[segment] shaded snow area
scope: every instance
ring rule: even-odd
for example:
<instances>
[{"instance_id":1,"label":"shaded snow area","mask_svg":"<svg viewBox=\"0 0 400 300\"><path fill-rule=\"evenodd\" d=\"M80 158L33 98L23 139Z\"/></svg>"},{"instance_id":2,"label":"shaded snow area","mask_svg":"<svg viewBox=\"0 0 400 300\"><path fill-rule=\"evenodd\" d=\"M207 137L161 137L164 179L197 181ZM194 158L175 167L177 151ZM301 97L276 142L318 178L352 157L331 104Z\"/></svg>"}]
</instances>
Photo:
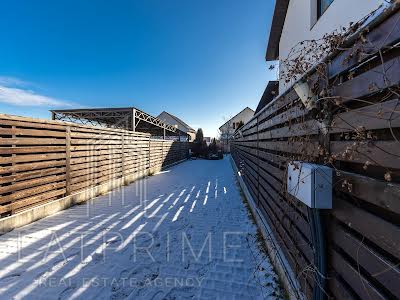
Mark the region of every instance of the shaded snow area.
<instances>
[{"instance_id":1,"label":"shaded snow area","mask_svg":"<svg viewBox=\"0 0 400 300\"><path fill-rule=\"evenodd\" d=\"M256 238L257 231L243 203L229 159L216 161L194 160L186 162L120 189L8 233L0 237L0 299L7 299L220 299L275 299L281 296L277 278L266 255L261 251Z\"/></svg>"}]
</instances>

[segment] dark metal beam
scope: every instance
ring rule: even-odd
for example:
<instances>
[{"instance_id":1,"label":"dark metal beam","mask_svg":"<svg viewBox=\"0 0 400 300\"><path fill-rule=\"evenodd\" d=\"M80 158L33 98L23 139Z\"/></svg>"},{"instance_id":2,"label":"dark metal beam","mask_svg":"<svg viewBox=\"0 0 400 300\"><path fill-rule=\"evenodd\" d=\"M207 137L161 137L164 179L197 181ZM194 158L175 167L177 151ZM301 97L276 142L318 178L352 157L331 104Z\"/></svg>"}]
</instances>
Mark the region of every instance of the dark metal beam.
<instances>
[{"instance_id":1,"label":"dark metal beam","mask_svg":"<svg viewBox=\"0 0 400 300\"><path fill-rule=\"evenodd\" d=\"M66 121L88 125L117 128L135 131L154 133L154 135L166 137L167 136L172 136L187 135L187 133L179 131L179 129L172 125L165 123L161 120L133 107L126 108L105 108L83 109L59 110L51 110L53 120ZM138 125L141 120L143 124Z\"/></svg>"}]
</instances>

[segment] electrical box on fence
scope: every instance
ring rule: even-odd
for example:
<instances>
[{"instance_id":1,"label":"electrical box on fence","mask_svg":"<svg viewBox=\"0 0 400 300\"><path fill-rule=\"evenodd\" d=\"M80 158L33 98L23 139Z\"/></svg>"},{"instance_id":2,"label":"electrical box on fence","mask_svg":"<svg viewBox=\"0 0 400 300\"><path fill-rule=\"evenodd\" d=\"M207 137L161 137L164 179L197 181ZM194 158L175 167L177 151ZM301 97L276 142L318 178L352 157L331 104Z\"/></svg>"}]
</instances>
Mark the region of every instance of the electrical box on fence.
<instances>
[{"instance_id":1,"label":"electrical box on fence","mask_svg":"<svg viewBox=\"0 0 400 300\"><path fill-rule=\"evenodd\" d=\"M324 209L332 209L332 179L333 173L331 168L325 166L314 164L297 161L289 163L288 167L287 182L287 187L288 193L295 197L306 205L311 208Z\"/></svg>"}]
</instances>

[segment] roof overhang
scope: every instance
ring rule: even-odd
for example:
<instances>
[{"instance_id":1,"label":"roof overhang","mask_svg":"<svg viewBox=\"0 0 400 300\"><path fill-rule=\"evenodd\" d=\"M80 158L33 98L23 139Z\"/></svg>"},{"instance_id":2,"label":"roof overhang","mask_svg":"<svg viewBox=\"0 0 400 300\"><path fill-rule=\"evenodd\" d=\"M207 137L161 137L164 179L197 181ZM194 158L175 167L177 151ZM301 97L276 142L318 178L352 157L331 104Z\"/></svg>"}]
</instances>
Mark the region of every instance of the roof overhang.
<instances>
[{"instance_id":1,"label":"roof overhang","mask_svg":"<svg viewBox=\"0 0 400 300\"><path fill-rule=\"evenodd\" d=\"M276 0L275 4L274 13L272 21L266 53L266 57L265 57L267 61L271 61L279 59L279 44L284 24L289 3L290 0Z\"/></svg>"},{"instance_id":2,"label":"roof overhang","mask_svg":"<svg viewBox=\"0 0 400 300\"><path fill-rule=\"evenodd\" d=\"M279 93L279 81L269 81L260 100L255 112L256 115L263 107L264 107L276 97Z\"/></svg>"}]
</instances>

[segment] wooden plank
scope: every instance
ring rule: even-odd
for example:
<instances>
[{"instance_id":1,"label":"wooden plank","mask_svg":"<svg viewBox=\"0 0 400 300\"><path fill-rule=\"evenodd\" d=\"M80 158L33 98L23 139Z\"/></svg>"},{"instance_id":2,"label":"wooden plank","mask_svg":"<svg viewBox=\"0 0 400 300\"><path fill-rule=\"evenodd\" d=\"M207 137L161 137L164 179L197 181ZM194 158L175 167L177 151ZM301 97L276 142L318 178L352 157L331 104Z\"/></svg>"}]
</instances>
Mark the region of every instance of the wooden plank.
<instances>
[{"instance_id":1,"label":"wooden plank","mask_svg":"<svg viewBox=\"0 0 400 300\"><path fill-rule=\"evenodd\" d=\"M400 186L399 184L376 180L372 178L348 172L340 171L340 176L334 176L334 188L349 194L348 185L343 186L343 182L346 180L351 186L351 195L396 214L396 215L400 215Z\"/></svg>"},{"instance_id":2,"label":"wooden plank","mask_svg":"<svg viewBox=\"0 0 400 300\"><path fill-rule=\"evenodd\" d=\"M332 212L333 216L351 228L355 230L386 251L395 257L400 258L400 228L397 226L365 210L339 198L335 197L333 202L334 206Z\"/></svg>"},{"instance_id":3,"label":"wooden plank","mask_svg":"<svg viewBox=\"0 0 400 300\"><path fill-rule=\"evenodd\" d=\"M319 149L318 151L319 146L318 142L314 141L295 142L293 141L259 141L260 148L265 149L282 152L301 154L304 156L317 157L319 154Z\"/></svg>"},{"instance_id":4,"label":"wooden plank","mask_svg":"<svg viewBox=\"0 0 400 300\"><path fill-rule=\"evenodd\" d=\"M20 181L32 179L40 177L48 176L58 174L65 173L65 167L55 167L57 168L41 169L43 170L28 171L21 173L15 173L14 175L2 176L0 178L0 184L15 183Z\"/></svg>"},{"instance_id":5,"label":"wooden plank","mask_svg":"<svg viewBox=\"0 0 400 300\"><path fill-rule=\"evenodd\" d=\"M0 138L0 145L65 145L65 139L47 138Z\"/></svg>"},{"instance_id":6,"label":"wooden plank","mask_svg":"<svg viewBox=\"0 0 400 300\"><path fill-rule=\"evenodd\" d=\"M284 192L283 188L286 181L286 161L287 158L269 153L261 151L259 151L260 158L264 159L259 162L260 172L263 170L267 172L273 176L267 177L269 178L268 183L276 189L276 190ZM284 197L288 202L296 207L298 211L302 213L304 217L308 215L307 208L305 205L287 193L285 193ZM278 168L271 164L270 161L274 161L274 163L278 163L283 164ZM268 160L264 160L266 157ZM282 170L283 167L285 170Z\"/></svg>"},{"instance_id":7,"label":"wooden plank","mask_svg":"<svg viewBox=\"0 0 400 300\"><path fill-rule=\"evenodd\" d=\"M270 118L275 115L277 111L287 106L294 105L296 105L296 101L299 99L297 93L293 90L295 89L291 89L285 95L281 96L274 101L267 105L267 106L258 116L259 123L263 123L264 121L265 120Z\"/></svg>"},{"instance_id":8,"label":"wooden plank","mask_svg":"<svg viewBox=\"0 0 400 300\"><path fill-rule=\"evenodd\" d=\"M278 155L265 151L259 151L259 157L270 162L271 163L278 165L281 168L286 168L287 163L289 159L287 157Z\"/></svg>"},{"instance_id":9,"label":"wooden plank","mask_svg":"<svg viewBox=\"0 0 400 300\"><path fill-rule=\"evenodd\" d=\"M334 223L330 227L332 241L337 245L351 257L372 277L385 287L391 293L390 297L395 298L395 295L400 295L400 287L399 283L400 277L400 271L398 268L376 252L368 247L363 241L356 238L348 232L344 231L342 227Z\"/></svg>"},{"instance_id":10,"label":"wooden plank","mask_svg":"<svg viewBox=\"0 0 400 300\"><path fill-rule=\"evenodd\" d=\"M64 138L65 136L65 132L60 131L46 130L30 129L16 128L0 128L0 135L12 135L17 137L18 136L27 136L48 137L60 137Z\"/></svg>"},{"instance_id":11,"label":"wooden plank","mask_svg":"<svg viewBox=\"0 0 400 300\"><path fill-rule=\"evenodd\" d=\"M309 111L305 109L303 105L300 103L298 103L284 112L264 121L260 121L259 126L259 131L262 131L277 125L288 122L297 118L306 116L309 112Z\"/></svg>"},{"instance_id":12,"label":"wooden plank","mask_svg":"<svg viewBox=\"0 0 400 300\"><path fill-rule=\"evenodd\" d=\"M39 119L20 118L20 117L11 116L10 115L8 119L3 119L4 115L0 114L0 125L22 127L39 129L60 130L64 130L65 125L61 123L47 123L35 122Z\"/></svg>"},{"instance_id":13,"label":"wooden plank","mask_svg":"<svg viewBox=\"0 0 400 300\"><path fill-rule=\"evenodd\" d=\"M109 150L105 150L85 151L75 151L71 152L71 158L78 158L85 157L100 156L117 154L122 156L125 151L123 153L122 149L107 149ZM128 153L130 152L128 151L127 151Z\"/></svg>"},{"instance_id":14,"label":"wooden plank","mask_svg":"<svg viewBox=\"0 0 400 300\"><path fill-rule=\"evenodd\" d=\"M71 171L75 171L85 169L90 169L95 170L95 168L96 168L107 165L112 165L109 160L104 160L106 161L90 162L83 163L72 165L71 166ZM122 161L122 159L115 159L113 162L113 164L121 163ZM94 170L93 172L95 172Z\"/></svg>"},{"instance_id":15,"label":"wooden plank","mask_svg":"<svg viewBox=\"0 0 400 300\"><path fill-rule=\"evenodd\" d=\"M389 168L400 168L400 149L399 144L395 141L332 141L330 144L330 148L332 155L334 155L337 160L348 161L364 164L369 160L369 164Z\"/></svg>"},{"instance_id":16,"label":"wooden plank","mask_svg":"<svg viewBox=\"0 0 400 300\"><path fill-rule=\"evenodd\" d=\"M22 208L24 207L31 206L40 202L45 201L54 197L59 198L64 194L65 194L66 190L64 189L58 189L60 190L55 190L44 193L36 196L30 197L20 200L17 201L10 204L0 206L0 213L4 213Z\"/></svg>"},{"instance_id":17,"label":"wooden plank","mask_svg":"<svg viewBox=\"0 0 400 300\"><path fill-rule=\"evenodd\" d=\"M121 135L119 132L110 134L111 133L93 133L81 132L73 131L75 132L71 132L71 138L74 139L87 139L91 140L104 139L121 140Z\"/></svg>"},{"instance_id":18,"label":"wooden plank","mask_svg":"<svg viewBox=\"0 0 400 300\"><path fill-rule=\"evenodd\" d=\"M0 155L13 154L25 154L42 153L63 152L65 152L65 146L31 146L29 147L0 147Z\"/></svg>"},{"instance_id":19,"label":"wooden plank","mask_svg":"<svg viewBox=\"0 0 400 300\"><path fill-rule=\"evenodd\" d=\"M65 187L65 181L61 182L54 183L48 184L47 184L40 186L19 191L9 195L5 196L0 196L0 204L6 203L12 201L14 201L34 195L42 193L47 191Z\"/></svg>"},{"instance_id":20,"label":"wooden plank","mask_svg":"<svg viewBox=\"0 0 400 300\"><path fill-rule=\"evenodd\" d=\"M71 158L70 162L71 164L72 165L89 162L92 162L107 161L111 164L113 160L118 158L119 159L121 158L122 160L122 154L117 155L113 155L109 154L109 155L90 156L85 157Z\"/></svg>"},{"instance_id":21,"label":"wooden plank","mask_svg":"<svg viewBox=\"0 0 400 300\"><path fill-rule=\"evenodd\" d=\"M71 179L85 175L95 174L101 172L114 169L117 168L122 168L122 163L117 163L119 164L105 165L92 167L84 169L77 170L75 171L71 171Z\"/></svg>"},{"instance_id":22,"label":"wooden plank","mask_svg":"<svg viewBox=\"0 0 400 300\"><path fill-rule=\"evenodd\" d=\"M105 139L104 137L101 139L71 139L71 145L120 145L120 141L116 140L111 140Z\"/></svg>"},{"instance_id":23,"label":"wooden plank","mask_svg":"<svg viewBox=\"0 0 400 300\"><path fill-rule=\"evenodd\" d=\"M274 139L292 137L311 135L315 135L319 134L321 125L318 121L314 120L310 120L305 122L283 127L262 132L259 133L259 140Z\"/></svg>"},{"instance_id":24,"label":"wooden plank","mask_svg":"<svg viewBox=\"0 0 400 300\"><path fill-rule=\"evenodd\" d=\"M28 180L30 181L24 181L16 183L11 184L13 185L1 186L0 189L0 194L1 194L18 191L20 190L29 188L49 183L58 182L64 180L65 180L65 176L66 175L62 174L60 175L56 175L39 178Z\"/></svg>"},{"instance_id":25,"label":"wooden plank","mask_svg":"<svg viewBox=\"0 0 400 300\"><path fill-rule=\"evenodd\" d=\"M65 159L66 157L65 153L57 153L55 154L42 154L22 155L18 155L6 157L0 157L0 164L23 163L21 162L34 162L48 160L54 160Z\"/></svg>"},{"instance_id":26,"label":"wooden plank","mask_svg":"<svg viewBox=\"0 0 400 300\"><path fill-rule=\"evenodd\" d=\"M0 174L4 174L17 172L30 171L41 169L50 168L60 166L65 166L65 160L58 160L56 161L49 161L33 163L19 164L18 164L14 166L4 167L0 167Z\"/></svg>"},{"instance_id":27,"label":"wooden plank","mask_svg":"<svg viewBox=\"0 0 400 300\"><path fill-rule=\"evenodd\" d=\"M111 178L115 178L120 172L122 175L122 166L118 167L109 168L108 170L97 171L97 172L85 174L80 176L76 176L72 178L71 178L70 182L71 186L81 182L97 182L96 180L99 178L103 178L107 175L111 180Z\"/></svg>"},{"instance_id":28,"label":"wooden plank","mask_svg":"<svg viewBox=\"0 0 400 300\"><path fill-rule=\"evenodd\" d=\"M279 220L270 207L261 206L260 207L266 218L275 235L281 248L289 262L293 270L296 274L300 284L305 292L310 298L312 294L312 288L314 280L314 274L310 275L307 271L309 264L305 259L301 253L296 247L292 239L285 230ZM267 203L266 201L262 201L262 203Z\"/></svg>"},{"instance_id":29,"label":"wooden plank","mask_svg":"<svg viewBox=\"0 0 400 300\"><path fill-rule=\"evenodd\" d=\"M98 145L94 144L92 145L83 145L77 146L71 145L71 151L72 153L87 152L93 152L105 150L116 149L120 149L120 145ZM132 147L130 148L134 149L137 147ZM126 150L129 148L127 147L126 146L127 149Z\"/></svg>"},{"instance_id":30,"label":"wooden plank","mask_svg":"<svg viewBox=\"0 0 400 300\"><path fill-rule=\"evenodd\" d=\"M343 51L334 58L330 63L328 69L328 76L331 78L359 64L361 61L366 59L379 50L385 48L390 45L393 45L400 40L400 24L399 20L400 16L400 12L398 12L385 20L379 25L372 30L368 30L368 32L364 33L364 37L367 42L364 43L362 39L358 39L349 49ZM359 48L363 50L359 53L353 50Z\"/></svg>"},{"instance_id":31,"label":"wooden plank","mask_svg":"<svg viewBox=\"0 0 400 300\"><path fill-rule=\"evenodd\" d=\"M260 183L263 182L262 186L271 196L271 197L277 206L280 207L285 214L290 220L306 238L307 238L308 242L312 241L310 226L308 222L303 215L299 213L298 209L295 205L291 205L291 202L289 202L283 197L274 189L272 184L270 184L271 178L265 177L266 174L262 172L259 173L263 175L260 178Z\"/></svg>"},{"instance_id":32,"label":"wooden plank","mask_svg":"<svg viewBox=\"0 0 400 300\"><path fill-rule=\"evenodd\" d=\"M97 127L93 127L85 125L81 125L74 123L65 123L66 125L70 125L71 127L71 132L75 132L90 133L106 135L117 135L122 133L122 132L129 136L133 138L142 139L148 139L151 135L147 133L134 132L126 130L120 129L116 129L103 127L101 128Z\"/></svg>"},{"instance_id":33,"label":"wooden plank","mask_svg":"<svg viewBox=\"0 0 400 300\"><path fill-rule=\"evenodd\" d=\"M400 72L397 71L400 69L400 57L397 57L363 73L352 79L332 88L332 96L339 96L343 98L345 102L364 97L375 92L397 85L400 81Z\"/></svg>"},{"instance_id":34,"label":"wooden plank","mask_svg":"<svg viewBox=\"0 0 400 300\"><path fill-rule=\"evenodd\" d=\"M395 99L389 101L368 106L335 115L329 132L331 133L352 132L358 130L372 130L388 128L390 127L395 128L400 127L400 99Z\"/></svg>"},{"instance_id":35,"label":"wooden plank","mask_svg":"<svg viewBox=\"0 0 400 300\"><path fill-rule=\"evenodd\" d=\"M355 291L350 291L348 287L349 286L344 285L338 278L338 276L332 275L330 275L328 282L329 291L332 293L333 299L349 299L353 300L359 299L353 294L354 292Z\"/></svg>"},{"instance_id":36,"label":"wooden plank","mask_svg":"<svg viewBox=\"0 0 400 300\"><path fill-rule=\"evenodd\" d=\"M331 257L331 261L332 265L336 272L338 272L342 277L354 290L361 299L386 299L375 287L371 285L369 281L364 278L359 272L341 257L339 253L332 249L330 257Z\"/></svg>"}]
</instances>

